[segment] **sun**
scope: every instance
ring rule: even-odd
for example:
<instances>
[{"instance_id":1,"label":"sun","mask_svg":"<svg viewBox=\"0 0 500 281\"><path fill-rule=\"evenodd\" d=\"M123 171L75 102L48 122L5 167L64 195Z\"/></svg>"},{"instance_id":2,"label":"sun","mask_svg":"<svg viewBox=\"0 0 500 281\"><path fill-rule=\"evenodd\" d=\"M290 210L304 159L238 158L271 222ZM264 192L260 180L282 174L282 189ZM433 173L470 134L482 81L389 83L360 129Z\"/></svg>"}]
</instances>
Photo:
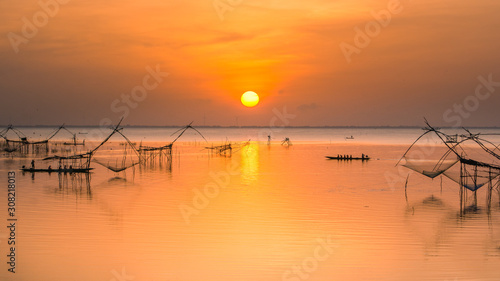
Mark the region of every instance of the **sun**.
<instances>
[{"instance_id":1,"label":"sun","mask_svg":"<svg viewBox=\"0 0 500 281\"><path fill-rule=\"evenodd\" d=\"M255 92L251 91L246 91L241 97L241 101L244 106L248 107L252 107L256 106L259 102L259 97Z\"/></svg>"}]
</instances>

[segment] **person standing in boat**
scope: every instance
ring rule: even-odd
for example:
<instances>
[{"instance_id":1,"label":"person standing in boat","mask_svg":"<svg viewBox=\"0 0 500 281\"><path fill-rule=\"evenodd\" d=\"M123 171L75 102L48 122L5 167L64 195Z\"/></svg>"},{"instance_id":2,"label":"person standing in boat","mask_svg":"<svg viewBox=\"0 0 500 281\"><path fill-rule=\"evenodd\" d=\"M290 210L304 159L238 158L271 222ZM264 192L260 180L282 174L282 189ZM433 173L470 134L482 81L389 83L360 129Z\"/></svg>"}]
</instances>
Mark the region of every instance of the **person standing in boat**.
<instances>
[{"instance_id":1,"label":"person standing in boat","mask_svg":"<svg viewBox=\"0 0 500 281\"><path fill-rule=\"evenodd\" d=\"M35 162L33 159L31 162L31 169L35 169Z\"/></svg>"}]
</instances>

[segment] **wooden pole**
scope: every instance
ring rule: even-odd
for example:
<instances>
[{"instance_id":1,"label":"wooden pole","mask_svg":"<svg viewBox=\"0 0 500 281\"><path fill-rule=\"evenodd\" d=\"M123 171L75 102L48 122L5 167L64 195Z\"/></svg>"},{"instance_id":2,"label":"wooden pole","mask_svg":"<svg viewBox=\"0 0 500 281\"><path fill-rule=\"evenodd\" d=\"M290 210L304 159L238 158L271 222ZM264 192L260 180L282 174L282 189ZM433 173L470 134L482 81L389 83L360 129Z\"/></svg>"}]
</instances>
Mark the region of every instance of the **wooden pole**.
<instances>
[{"instance_id":1,"label":"wooden pole","mask_svg":"<svg viewBox=\"0 0 500 281\"><path fill-rule=\"evenodd\" d=\"M489 173L488 189L487 194L487 211L489 215L490 213L491 204L492 190L493 186L492 181L492 177L491 168L490 166Z\"/></svg>"},{"instance_id":2,"label":"wooden pole","mask_svg":"<svg viewBox=\"0 0 500 281\"><path fill-rule=\"evenodd\" d=\"M460 176L459 185L460 203L460 216L464 215L463 214L463 180L463 163L461 163L460 166Z\"/></svg>"},{"instance_id":3,"label":"wooden pole","mask_svg":"<svg viewBox=\"0 0 500 281\"><path fill-rule=\"evenodd\" d=\"M405 196L407 204L408 204L407 189L407 185L409 177L409 173L408 175L405 183Z\"/></svg>"}]
</instances>

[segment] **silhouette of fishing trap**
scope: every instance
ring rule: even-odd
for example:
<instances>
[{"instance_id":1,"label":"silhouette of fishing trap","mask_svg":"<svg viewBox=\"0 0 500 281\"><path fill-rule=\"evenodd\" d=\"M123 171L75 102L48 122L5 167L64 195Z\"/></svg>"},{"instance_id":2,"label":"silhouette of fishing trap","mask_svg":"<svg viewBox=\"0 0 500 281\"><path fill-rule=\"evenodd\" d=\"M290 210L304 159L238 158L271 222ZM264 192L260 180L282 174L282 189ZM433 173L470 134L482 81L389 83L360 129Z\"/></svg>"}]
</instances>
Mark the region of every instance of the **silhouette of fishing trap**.
<instances>
[{"instance_id":1,"label":"silhouette of fishing trap","mask_svg":"<svg viewBox=\"0 0 500 281\"><path fill-rule=\"evenodd\" d=\"M62 124L49 138L49 140L53 138L57 135L64 132L68 133L71 136L69 140L66 140L62 142L63 145L70 146L80 146L78 145L84 146L85 144L85 140L80 141L77 139L77 135L78 134L74 133L67 128L66 129L65 124Z\"/></svg>"},{"instance_id":2,"label":"silhouette of fishing trap","mask_svg":"<svg viewBox=\"0 0 500 281\"><path fill-rule=\"evenodd\" d=\"M141 160L142 165L152 167L159 165L166 162L167 167L170 171L172 163L172 152L174 143L189 129L194 130L198 134L206 141L205 137L195 128L192 126L192 122L184 127L183 127L170 135L173 136L178 133L177 137L171 142L165 145L161 146L154 147L150 146L143 146L141 143L138 149L138 153Z\"/></svg>"},{"instance_id":3,"label":"silhouette of fishing trap","mask_svg":"<svg viewBox=\"0 0 500 281\"><path fill-rule=\"evenodd\" d=\"M172 135L178 134L173 141L165 145L157 147L147 146L143 146L142 144L138 147L126 137L120 125L123 119L123 117L106 138L92 149L85 152L75 153L76 148L68 149L52 149L52 153L58 153L41 159L46 163L40 168L33 159L30 167L23 166L21 170L33 173L39 172L78 173L88 173L92 170L91 163L94 162L116 173L122 172L137 165L146 166L151 166L166 161L171 169L173 144L189 129L191 129L198 133L206 141L203 135L190 124L176 131ZM55 142L56 145L62 145L70 147L84 147L85 141L78 141L75 134L69 130L63 125L54 131L46 140L34 142L28 140L24 134L10 125L9 127L0 132L0 136L2 140L0 143L2 150L8 153L18 152L27 154L40 149L31 148L36 145L43 145L43 149L45 153L49 153L48 142L61 132L65 132L71 134L71 141ZM13 137L6 135L9 133L19 139L17 141ZM116 137L121 139L117 141L112 139Z\"/></svg>"},{"instance_id":4,"label":"silhouette of fishing trap","mask_svg":"<svg viewBox=\"0 0 500 281\"><path fill-rule=\"evenodd\" d=\"M173 145L169 144L159 147L154 147L144 146L141 144L138 151L141 159L143 159L143 164L153 166L157 163L165 163L163 162L171 163L172 159L172 149Z\"/></svg>"},{"instance_id":5,"label":"silhouette of fishing trap","mask_svg":"<svg viewBox=\"0 0 500 281\"><path fill-rule=\"evenodd\" d=\"M129 140L122 132L123 128L120 127L121 121L113 130L108 137L95 148L89 152L93 157L92 161L116 173L124 171L141 163L140 155L134 143ZM118 148L115 143L108 143L111 139L111 138L116 135L124 141L119 142Z\"/></svg>"},{"instance_id":6,"label":"silhouette of fishing trap","mask_svg":"<svg viewBox=\"0 0 500 281\"><path fill-rule=\"evenodd\" d=\"M137 150L134 145L122 132L122 128L120 128L121 120L118 124L106 138L94 148L88 152L68 155L55 155L43 158L44 161L52 161L52 164L46 164L44 168L34 168L34 161L32 161L32 166L28 168L23 166L22 170L30 172L43 172L74 173L87 173L94 169L90 167L91 162L95 162L114 172L120 172L125 170L138 164L140 159L138 156ZM113 149L113 146L106 148L105 146L114 135L120 135L126 142L119 143L124 149ZM62 125L49 139L53 138L61 130L65 128ZM136 156L134 160L134 155Z\"/></svg>"},{"instance_id":7,"label":"silhouette of fishing trap","mask_svg":"<svg viewBox=\"0 0 500 281\"><path fill-rule=\"evenodd\" d=\"M24 133L10 125L5 129L0 132L0 137L4 140L0 142L0 146L3 151L9 153L17 153L24 156L31 154L47 154L50 152L58 152L58 149L53 147L49 149L49 142L56 146L60 144L68 146L84 146L86 141L78 141L75 133L72 132L68 129L63 124L45 139L35 141L28 139ZM52 141L53 138L62 132L65 132L71 135L70 139L62 142ZM67 152L75 152L76 149L63 149ZM13 135L14 136L8 136L11 131Z\"/></svg>"},{"instance_id":8,"label":"silhouette of fishing trap","mask_svg":"<svg viewBox=\"0 0 500 281\"><path fill-rule=\"evenodd\" d=\"M292 144L289 138L287 136L281 143L282 146L288 147L292 145Z\"/></svg>"},{"instance_id":9,"label":"silhouette of fishing trap","mask_svg":"<svg viewBox=\"0 0 500 281\"><path fill-rule=\"evenodd\" d=\"M1 146L3 151L10 154L15 152L23 155L30 154L49 153L49 144L48 146L49 139L37 141L32 141L27 138L21 131L15 128L11 124L8 127L0 132L0 135L3 139ZM16 140L8 136L9 132L13 132L16 136Z\"/></svg>"},{"instance_id":10,"label":"silhouette of fishing trap","mask_svg":"<svg viewBox=\"0 0 500 281\"><path fill-rule=\"evenodd\" d=\"M233 147L231 143L227 143L219 146L215 146L205 147L205 149L210 150L212 155L213 154L225 157L232 157Z\"/></svg>"},{"instance_id":11,"label":"silhouette of fishing trap","mask_svg":"<svg viewBox=\"0 0 500 281\"><path fill-rule=\"evenodd\" d=\"M226 141L223 145L206 147L204 148L212 152L210 154L225 157L231 157L233 153L233 152L237 152L241 150L241 149L250 145L252 140L248 140L248 141L238 144L237 143L233 144L230 142Z\"/></svg>"},{"instance_id":12,"label":"silhouette of fishing trap","mask_svg":"<svg viewBox=\"0 0 500 281\"><path fill-rule=\"evenodd\" d=\"M500 163L499 146L482 137L489 135L478 133L474 134L464 128L466 134L460 135L461 139L459 141L457 135L448 135L433 127L426 121L427 126L424 133L416 139L406 151L396 165L402 163L401 165L432 179L443 175L455 182L459 184L460 206L460 214L462 215L468 200L468 192L472 192L473 201L472 205L475 209L477 205L477 190L484 186L487 186L486 197L486 203L489 213L491 205L492 192L495 187L498 192L500 198ZM430 133L437 138L436 143L418 148L416 144Z\"/></svg>"}]
</instances>

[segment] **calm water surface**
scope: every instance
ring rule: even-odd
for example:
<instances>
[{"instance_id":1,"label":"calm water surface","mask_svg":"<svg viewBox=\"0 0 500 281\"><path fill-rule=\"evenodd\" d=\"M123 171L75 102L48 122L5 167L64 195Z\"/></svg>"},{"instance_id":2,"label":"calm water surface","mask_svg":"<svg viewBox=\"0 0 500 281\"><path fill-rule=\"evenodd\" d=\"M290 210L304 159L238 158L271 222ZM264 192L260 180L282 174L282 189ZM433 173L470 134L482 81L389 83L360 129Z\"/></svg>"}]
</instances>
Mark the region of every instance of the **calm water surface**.
<instances>
[{"instance_id":1,"label":"calm water surface","mask_svg":"<svg viewBox=\"0 0 500 281\"><path fill-rule=\"evenodd\" d=\"M31 158L0 158L1 205L0 222L7 225L7 171L17 170L17 185L16 274L7 272L7 232L4 226L0 232L2 264L0 275L1 280L208 280L434 280L498 280L500 276L500 209L496 189L490 213L486 208L484 187L478 191L478 210L459 217L459 197L457 184L445 178L431 180L417 174L410 174L406 199L404 185L409 170L394 165L412 140L422 132L417 129L374 131L366 129L327 132L307 131L284 131L279 134L296 133L303 139L289 134L294 144L288 148L279 145L280 134L269 147L265 142L254 142L234 152L231 158L212 156L204 148L207 144L190 132L183 141L175 144L172 169L166 167L132 168L120 173L114 173L94 163L95 169L88 179L84 176L21 173L18 169L23 165L29 165ZM259 128L244 133L233 128L238 131L208 131L209 145L225 141L225 134L232 136L229 140L257 139ZM160 141L158 135L147 128L130 129L129 136L136 142ZM350 154L356 155L369 154L373 158L368 162L325 160L325 155ZM344 140L352 134L355 140Z\"/></svg>"}]
</instances>

